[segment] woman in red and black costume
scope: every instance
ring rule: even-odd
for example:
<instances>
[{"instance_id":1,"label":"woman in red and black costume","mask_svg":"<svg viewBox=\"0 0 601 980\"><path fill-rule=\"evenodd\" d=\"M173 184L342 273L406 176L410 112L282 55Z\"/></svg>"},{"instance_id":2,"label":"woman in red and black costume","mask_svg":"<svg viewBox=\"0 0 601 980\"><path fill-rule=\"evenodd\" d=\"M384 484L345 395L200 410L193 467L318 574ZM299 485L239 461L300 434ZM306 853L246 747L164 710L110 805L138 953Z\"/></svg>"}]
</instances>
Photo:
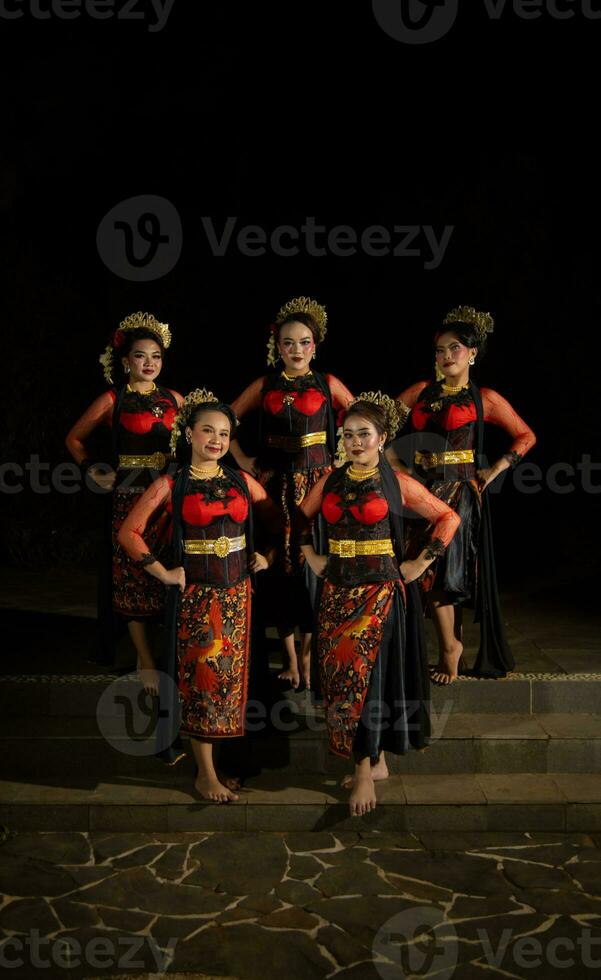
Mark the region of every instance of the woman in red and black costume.
<instances>
[{"instance_id":1,"label":"woman in red and black costume","mask_svg":"<svg viewBox=\"0 0 601 980\"><path fill-rule=\"evenodd\" d=\"M461 516L461 527L446 553L425 574L419 583L428 602L438 638L439 660L431 675L436 684L452 683L464 667L461 614L464 605L474 606L481 629L480 647L472 674L492 678L504 677L515 665L506 637L499 604L490 521L488 493L483 492L499 474L518 463L536 441L534 433L500 394L488 388L478 388L470 378L470 369L483 354L488 334L492 332L494 323L490 314L465 306L452 310L443 321L443 328L435 334L435 362L438 380L434 383L422 381L404 390L398 398L410 420L415 439L413 448L422 446L411 462L432 493L451 507ZM484 423L491 423L504 429L512 439L509 451L491 466L486 466L483 455Z\"/></svg>"},{"instance_id":2,"label":"woman in red and black costume","mask_svg":"<svg viewBox=\"0 0 601 980\"><path fill-rule=\"evenodd\" d=\"M99 487L113 491L111 505L111 586L106 589L103 576L99 590L99 611L101 634L101 662L112 662L115 633L112 611L125 621L137 652L140 675L146 689L154 694L158 689L158 681L146 631L146 623L162 616L166 596L160 582L150 584L142 569L130 560L118 543L119 529L141 494L157 476L166 470L171 460L169 445L171 431L182 397L179 393L155 384L162 368L165 349L170 345L171 335L168 325L160 322L151 314L138 312L124 319L100 359L107 382L112 385L114 372L120 369L124 382L118 387L113 387L97 398L73 427L66 438L66 445L76 461ZM107 472L106 467L89 458L86 443L94 429L106 424L111 430L115 471ZM165 523L157 522L152 529L152 546L158 553L164 540Z\"/></svg>"},{"instance_id":3,"label":"woman in red and black costume","mask_svg":"<svg viewBox=\"0 0 601 980\"><path fill-rule=\"evenodd\" d=\"M161 676L161 718L157 732L165 761L172 762L177 750L177 711L171 697L177 686L181 708L180 732L190 736L198 771L195 787L202 797L221 804L238 799L234 784L217 775L213 759L214 742L244 735L250 660L251 574L266 569L273 558L273 550L267 557L254 551L253 512L274 536L281 532L281 517L261 485L251 476L220 465L219 460L228 452L231 434L238 423L231 407L218 401L212 393L199 388L187 396L174 424L171 445L182 465L175 477L163 475L147 490L122 525L118 541L134 561L162 585L169 587L167 615L168 652ZM148 529L165 516L172 519L173 569L166 568L151 551Z\"/></svg>"},{"instance_id":4,"label":"woman in red and black costume","mask_svg":"<svg viewBox=\"0 0 601 980\"><path fill-rule=\"evenodd\" d=\"M302 550L316 575L324 576L317 621L317 653L331 752L346 758L355 757L355 772L342 783L351 789L350 815L363 815L376 807L374 781L389 776L384 751L403 754L411 747L423 749L429 742L430 722L427 707L429 685L420 599L413 583L451 541L460 517L408 475L393 471L383 453L385 443L395 435L399 420L399 409L389 397L365 392L347 409L343 424L344 449L351 462L320 479L299 508L307 524L321 514L328 544L328 556L318 556L312 545L308 526L301 533ZM424 517L430 526L419 555L411 561L404 558L403 511L407 509Z\"/></svg>"},{"instance_id":5,"label":"woman in red and black costume","mask_svg":"<svg viewBox=\"0 0 601 980\"><path fill-rule=\"evenodd\" d=\"M258 458L247 457L236 440L232 441L232 452L241 468L254 472L273 500L282 506L285 522L285 545L281 561L264 582L263 608L268 595L271 611L271 622L275 621L288 658L288 667L278 676L296 689L302 679L309 688L311 639L316 582L309 566L304 561L295 532L295 513L306 495L322 476L331 471L335 451L336 413L344 410L353 397L342 382L331 374L322 374L311 367L317 348L326 334L327 315L324 307L308 297L300 296L282 306L272 327L268 343L268 363L274 367L280 358L283 366L256 380L233 402L232 407L239 419L251 410L259 410ZM294 631L297 625L300 633L300 670L296 652Z\"/></svg>"}]
</instances>

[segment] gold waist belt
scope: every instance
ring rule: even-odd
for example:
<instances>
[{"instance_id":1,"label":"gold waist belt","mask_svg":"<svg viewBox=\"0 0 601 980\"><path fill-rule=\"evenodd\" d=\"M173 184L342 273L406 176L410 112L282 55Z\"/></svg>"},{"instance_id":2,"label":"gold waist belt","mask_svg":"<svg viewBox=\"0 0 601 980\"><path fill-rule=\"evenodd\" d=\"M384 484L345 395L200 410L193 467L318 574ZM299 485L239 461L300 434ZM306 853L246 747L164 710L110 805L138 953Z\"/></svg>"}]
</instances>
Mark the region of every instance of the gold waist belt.
<instances>
[{"instance_id":1,"label":"gold waist belt","mask_svg":"<svg viewBox=\"0 0 601 980\"><path fill-rule=\"evenodd\" d=\"M329 549L330 553L341 558L353 558L357 556L395 555L391 539L379 539L368 541L360 541L353 539L329 540Z\"/></svg>"},{"instance_id":2,"label":"gold waist belt","mask_svg":"<svg viewBox=\"0 0 601 980\"><path fill-rule=\"evenodd\" d=\"M425 469L438 467L446 465L450 465L474 462L474 454L472 449L466 450L450 451L439 453L429 453L415 452L414 463Z\"/></svg>"},{"instance_id":3,"label":"gold waist belt","mask_svg":"<svg viewBox=\"0 0 601 980\"><path fill-rule=\"evenodd\" d=\"M149 468L157 470L163 469L168 461L172 460L173 457L160 452L156 452L149 455L119 455L118 469L135 468Z\"/></svg>"},{"instance_id":4,"label":"gold waist belt","mask_svg":"<svg viewBox=\"0 0 601 980\"><path fill-rule=\"evenodd\" d=\"M221 558L225 558L229 553L240 551L246 547L246 543L245 534L237 537L229 538L226 536L222 536L216 539L192 539L184 540L184 552L189 555L203 555L214 554Z\"/></svg>"},{"instance_id":5,"label":"gold waist belt","mask_svg":"<svg viewBox=\"0 0 601 980\"><path fill-rule=\"evenodd\" d=\"M269 447L280 449L292 453L297 452L304 448L314 445L326 444L327 440L327 433L324 431L321 431L297 436L289 436L269 435L267 440Z\"/></svg>"}]
</instances>

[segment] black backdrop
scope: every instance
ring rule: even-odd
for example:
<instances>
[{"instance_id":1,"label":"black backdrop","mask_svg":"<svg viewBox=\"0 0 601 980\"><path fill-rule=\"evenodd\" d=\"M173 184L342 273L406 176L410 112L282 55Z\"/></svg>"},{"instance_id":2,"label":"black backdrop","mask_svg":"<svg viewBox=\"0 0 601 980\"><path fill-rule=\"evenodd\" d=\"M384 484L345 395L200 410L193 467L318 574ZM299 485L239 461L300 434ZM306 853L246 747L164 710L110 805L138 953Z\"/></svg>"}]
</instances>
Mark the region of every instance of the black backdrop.
<instances>
[{"instance_id":1,"label":"black backdrop","mask_svg":"<svg viewBox=\"0 0 601 980\"><path fill-rule=\"evenodd\" d=\"M23 465L35 453L52 467L67 459L62 440L73 421L104 387L98 356L121 317L142 308L171 323L174 339L161 380L183 392L205 384L229 400L264 370L267 327L283 301L301 293L315 296L329 309L329 331L317 364L341 377L353 391L376 387L393 394L431 372L431 332L449 308L463 302L493 312L497 326L478 380L502 392L535 429L539 440L529 459L541 468L540 490L523 493L507 481L494 506L501 577L506 588L543 581L574 596L588 592L597 564L599 495L585 491L579 471L557 479L574 487L560 494L548 487L548 468L557 462L576 467L585 454L600 459L598 429L599 206L598 153L593 147L594 60L601 36L601 21L585 17L582 4L565 4L575 17L559 21L541 4L541 17L526 21L508 4L498 20L486 15L484 2L463 5L452 28L435 43L404 45L381 29L370 4L306 3L281 9L224 3L214 10L177 0L162 31L148 31L150 3L137 3L147 21L38 18L16 1L3 7L25 12L18 21L0 17L0 34L7 124L2 139L2 255L5 286L3 459ZM344 224L359 234L370 225L452 228L448 246L437 268L423 267L430 254L422 230L414 240L418 256L310 255L243 254L233 241L223 257L213 255L201 218L209 218L220 231L228 215L268 233L283 223L299 229L309 216L329 229ZM22 492L5 494L0 561L32 567L91 563L97 544L100 503L89 493L34 492L26 475ZM172 203L182 221L182 250L174 269L150 282L130 282L106 268L96 244L97 227L109 209L136 195L159 195ZM491 449L502 453L506 444L493 438Z\"/></svg>"}]
</instances>

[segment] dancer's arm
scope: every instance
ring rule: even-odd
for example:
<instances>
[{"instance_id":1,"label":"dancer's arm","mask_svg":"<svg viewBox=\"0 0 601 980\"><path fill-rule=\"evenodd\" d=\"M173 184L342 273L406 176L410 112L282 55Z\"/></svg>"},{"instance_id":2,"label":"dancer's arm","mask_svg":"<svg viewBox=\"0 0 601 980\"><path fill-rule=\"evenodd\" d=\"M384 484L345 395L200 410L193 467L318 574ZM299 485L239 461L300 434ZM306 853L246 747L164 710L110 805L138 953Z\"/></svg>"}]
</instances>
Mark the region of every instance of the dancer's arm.
<instances>
[{"instance_id":1,"label":"dancer's arm","mask_svg":"<svg viewBox=\"0 0 601 980\"><path fill-rule=\"evenodd\" d=\"M249 558L249 568L253 573L264 570L272 565L277 554L277 546L281 539L283 528L283 517L280 510L266 492L260 483L243 470L242 475L247 485L250 495L254 514L261 527L265 532L265 544L269 545L265 550L264 554L257 551Z\"/></svg>"},{"instance_id":2,"label":"dancer's arm","mask_svg":"<svg viewBox=\"0 0 601 980\"><path fill-rule=\"evenodd\" d=\"M112 489L117 475L113 472L99 472L94 465L90 465L85 442L92 432L101 424L111 424L115 398L114 392L108 391L96 399L70 430L65 440L67 448L77 463L85 470L89 470L90 475L96 484L104 489Z\"/></svg>"},{"instance_id":3,"label":"dancer's arm","mask_svg":"<svg viewBox=\"0 0 601 980\"><path fill-rule=\"evenodd\" d=\"M323 577L327 564L327 556L316 554L312 541L312 527L313 521L320 511L323 497L323 490L328 478L329 474L324 474L304 499L297 511L296 520L298 526L300 546L305 558L313 572L319 577Z\"/></svg>"},{"instance_id":4,"label":"dancer's arm","mask_svg":"<svg viewBox=\"0 0 601 980\"><path fill-rule=\"evenodd\" d=\"M460 523L460 518L458 514L432 494L416 480L402 473L396 473L397 478L400 484L403 506L428 521L423 550L416 559L404 561L400 567L401 576L405 582L410 582L420 577L433 561L443 553L456 531Z\"/></svg>"},{"instance_id":5,"label":"dancer's arm","mask_svg":"<svg viewBox=\"0 0 601 980\"><path fill-rule=\"evenodd\" d=\"M420 381L409 387L396 396L396 401L398 402L403 414L399 431L397 437L407 422L413 408L419 399L420 395L429 383L425 381ZM398 458L395 452L394 443L385 450L386 457L393 469L406 474L410 473L410 468Z\"/></svg>"},{"instance_id":6,"label":"dancer's arm","mask_svg":"<svg viewBox=\"0 0 601 980\"><path fill-rule=\"evenodd\" d=\"M536 442L536 436L522 418L517 414L508 401L499 394L491 389L482 388L481 392L485 422L489 422L502 428L513 438L509 451L488 468L484 468L477 471L480 491L483 491L494 479L511 466L515 466Z\"/></svg>"},{"instance_id":7,"label":"dancer's arm","mask_svg":"<svg viewBox=\"0 0 601 980\"><path fill-rule=\"evenodd\" d=\"M124 521L119 531L118 538L119 543L130 557L140 565L151 575L167 586L177 585L183 593L185 587L185 572L182 566L168 570L162 564L149 550L144 539L144 533L152 517L167 506L171 500L173 480L165 475L157 479L142 495Z\"/></svg>"},{"instance_id":8,"label":"dancer's arm","mask_svg":"<svg viewBox=\"0 0 601 980\"><path fill-rule=\"evenodd\" d=\"M326 374L326 379L332 398L332 405L335 411L346 410L353 399L353 395L340 379L330 374Z\"/></svg>"},{"instance_id":9,"label":"dancer's arm","mask_svg":"<svg viewBox=\"0 0 601 980\"><path fill-rule=\"evenodd\" d=\"M238 397L230 406L239 420L246 414L261 407L262 393L266 377L261 377L252 382ZM236 437L230 441L230 450L240 468L245 471L257 477L256 457L249 457L243 451Z\"/></svg>"}]
</instances>

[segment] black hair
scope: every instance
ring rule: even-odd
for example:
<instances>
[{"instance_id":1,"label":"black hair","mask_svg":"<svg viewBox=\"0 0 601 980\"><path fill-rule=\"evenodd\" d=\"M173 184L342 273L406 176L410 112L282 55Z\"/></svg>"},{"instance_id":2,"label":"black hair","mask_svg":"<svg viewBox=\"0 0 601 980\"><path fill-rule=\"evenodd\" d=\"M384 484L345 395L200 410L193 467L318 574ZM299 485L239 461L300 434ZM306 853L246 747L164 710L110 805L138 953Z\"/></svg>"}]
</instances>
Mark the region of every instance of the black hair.
<instances>
[{"instance_id":1,"label":"black hair","mask_svg":"<svg viewBox=\"0 0 601 980\"><path fill-rule=\"evenodd\" d=\"M486 335L481 338L478 334L474 325L465 323L459 321L442 326L436 333L434 337L435 344L444 333L452 333L456 335L461 343L469 348L477 348L481 358L486 348Z\"/></svg>"},{"instance_id":2,"label":"black hair","mask_svg":"<svg viewBox=\"0 0 601 980\"><path fill-rule=\"evenodd\" d=\"M374 425L379 436L383 436L386 432L388 442L389 430L390 429L388 415L385 408L374 402L363 400L358 400L345 411L343 418L343 425L349 417L355 415L365 419Z\"/></svg>"},{"instance_id":3,"label":"black hair","mask_svg":"<svg viewBox=\"0 0 601 980\"><path fill-rule=\"evenodd\" d=\"M290 313L280 323L276 325L275 338L276 342L278 341L283 327L288 324L298 322L308 327L312 334L314 340L317 344L319 331L318 325L314 317L308 313L299 311L298 313Z\"/></svg>"}]
</instances>

